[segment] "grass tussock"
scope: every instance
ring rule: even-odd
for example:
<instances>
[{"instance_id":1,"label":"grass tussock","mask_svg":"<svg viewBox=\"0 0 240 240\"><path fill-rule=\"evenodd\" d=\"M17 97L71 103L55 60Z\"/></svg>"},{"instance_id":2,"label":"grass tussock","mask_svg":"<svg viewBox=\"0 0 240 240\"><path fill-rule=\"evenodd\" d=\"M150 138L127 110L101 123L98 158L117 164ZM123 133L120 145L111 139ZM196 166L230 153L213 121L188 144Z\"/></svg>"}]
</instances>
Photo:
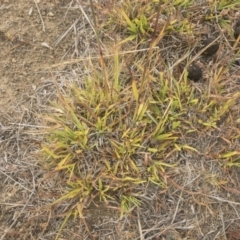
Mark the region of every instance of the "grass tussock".
<instances>
[{"instance_id":1,"label":"grass tussock","mask_svg":"<svg viewBox=\"0 0 240 240\"><path fill-rule=\"evenodd\" d=\"M176 172L178 161L173 160L176 153L187 152L200 154L199 150L186 141L187 136L197 137L213 130L220 130L220 126L225 120L230 121L230 110L239 102L239 92L232 88L229 78L229 70L231 66L224 63L233 61L235 55L228 55L225 60L216 55L214 66L209 59L199 65L207 72L200 83L189 81L187 68L194 62L200 61L202 51L199 40L205 33L205 27L218 21L220 29L214 29L214 35L218 34L224 27L226 35L230 40L233 34L228 21L224 16L224 9L233 9L238 5L233 1L215 1L206 6L208 10L204 16L200 7L196 6L193 1L157 1L128 1L121 3L107 4L106 9L112 9L102 14L95 13L102 30L101 34L107 36L109 45L99 50L98 60L91 59L83 64L91 73L84 77L81 83L69 85L64 93L58 92L58 100L52 104L53 112L44 118L49 127L45 140L42 144L42 156L45 164L59 174L61 183L66 183L62 196L53 203L72 200L72 205L66 217L75 216L84 217L83 209L92 201L102 201L111 206L117 207L122 215L141 205L141 201L145 188L151 183L162 189L167 189L171 184L170 180ZM229 150L222 149L214 155L224 168L239 166L240 151L236 149ZM216 174L205 178L213 184L221 185L223 181ZM229 42L222 42L221 51L225 49ZM104 57L106 48L112 57ZM240 134L235 134L234 139L238 139ZM220 35L220 39L224 39L224 35ZM95 30L100 32L96 25ZM115 47L109 47L110 43Z\"/></svg>"}]
</instances>

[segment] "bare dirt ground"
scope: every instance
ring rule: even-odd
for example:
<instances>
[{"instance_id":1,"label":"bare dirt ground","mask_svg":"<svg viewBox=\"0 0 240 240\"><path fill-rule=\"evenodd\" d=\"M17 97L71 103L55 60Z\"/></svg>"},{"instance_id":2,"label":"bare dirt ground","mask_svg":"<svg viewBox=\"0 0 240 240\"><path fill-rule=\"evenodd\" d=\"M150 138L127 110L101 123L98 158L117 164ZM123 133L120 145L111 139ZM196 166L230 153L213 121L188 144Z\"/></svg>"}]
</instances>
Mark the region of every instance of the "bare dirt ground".
<instances>
[{"instance_id":1,"label":"bare dirt ground","mask_svg":"<svg viewBox=\"0 0 240 240\"><path fill-rule=\"evenodd\" d=\"M50 66L85 54L85 45L80 48L80 52L76 52L77 36L73 25L81 30L83 24L88 31L83 34L89 34L88 39L94 35L86 22L81 22L84 18L79 8L74 5L75 1L65 0L40 0L36 1L24 0L2 0L0 4L0 63L0 108L1 112L0 121L0 239L54 239L61 225L65 208L64 204L55 209L47 207L54 199L60 196L62 191L58 176L42 169L37 163L34 157L34 151L39 149L41 136L36 137L33 130L40 124L36 113L41 114L45 103L51 98L56 90L51 79L55 79L62 86L87 70L79 68L73 70L69 67L47 68ZM153 187L146 188L145 197L142 207L120 221L118 217L119 212L104 206L90 205L86 211L86 219L82 221L72 220L66 225L59 238L60 240L69 239L158 239L176 240L187 239L192 240L209 239L240 240L240 205L239 200L240 172L236 169L222 173L220 166L212 159L214 155L214 147L209 153L208 148L217 141L217 149L226 145L225 138L231 131L240 131L231 127L231 121L236 121L239 108L235 108L236 113L228 117L228 124L222 124L222 133L216 137L214 130L196 139L189 137L192 146L200 149L204 153L208 151L209 158L199 154L182 154L176 155L172 162L179 162L179 167L173 172L178 178L167 191ZM213 179L209 172L220 174L221 179ZM235 145L230 145L234 150L239 143L236 139ZM90 41L94 50L96 43ZM225 179L233 179L226 183ZM39 96L45 96L44 101ZM66 33L65 37L58 39ZM34 109L37 104L39 109ZM240 74L236 70L235 75Z\"/></svg>"},{"instance_id":2,"label":"bare dirt ground","mask_svg":"<svg viewBox=\"0 0 240 240\"><path fill-rule=\"evenodd\" d=\"M62 33L63 34L78 18L78 11L71 11L66 13L67 9L62 7L67 6L67 1L37 1L39 9L43 22L42 22L34 1L3 1L0 9L1 13L0 36L1 59L0 107L2 112L9 112L12 106L23 103L19 102L23 95L30 95L41 80L49 75L49 72L42 69L47 66L59 62L72 43L72 40L63 42L56 48L50 48ZM28 101L26 97L23 101Z\"/></svg>"}]
</instances>

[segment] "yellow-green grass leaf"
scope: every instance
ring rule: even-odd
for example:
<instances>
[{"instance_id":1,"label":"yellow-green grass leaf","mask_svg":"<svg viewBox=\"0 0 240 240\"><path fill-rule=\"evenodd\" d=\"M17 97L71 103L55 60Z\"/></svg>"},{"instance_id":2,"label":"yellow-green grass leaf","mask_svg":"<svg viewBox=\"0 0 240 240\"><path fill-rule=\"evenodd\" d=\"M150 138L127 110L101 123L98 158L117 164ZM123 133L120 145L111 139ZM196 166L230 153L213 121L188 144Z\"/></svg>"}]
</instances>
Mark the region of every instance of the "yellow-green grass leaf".
<instances>
[{"instance_id":1,"label":"yellow-green grass leaf","mask_svg":"<svg viewBox=\"0 0 240 240\"><path fill-rule=\"evenodd\" d=\"M238 159L232 162L228 162L227 161L226 166L231 167L240 167L240 162L238 160L240 159ZM237 161L239 162L236 162Z\"/></svg>"},{"instance_id":2,"label":"yellow-green grass leaf","mask_svg":"<svg viewBox=\"0 0 240 240\"><path fill-rule=\"evenodd\" d=\"M139 206L141 203L138 199L132 196L124 196L124 195L120 198L122 198L121 201L121 205L126 213L130 208L132 204L135 206Z\"/></svg>"},{"instance_id":3,"label":"yellow-green grass leaf","mask_svg":"<svg viewBox=\"0 0 240 240\"><path fill-rule=\"evenodd\" d=\"M71 140L72 140L72 136L69 135L65 127L65 130L55 130L53 133L58 140L64 139Z\"/></svg>"},{"instance_id":4,"label":"yellow-green grass leaf","mask_svg":"<svg viewBox=\"0 0 240 240\"><path fill-rule=\"evenodd\" d=\"M177 0L178 3L177 4L183 7L186 7L190 5L193 1L191 0L187 0L181 1L183 0Z\"/></svg>"},{"instance_id":5,"label":"yellow-green grass leaf","mask_svg":"<svg viewBox=\"0 0 240 240\"><path fill-rule=\"evenodd\" d=\"M140 32L144 35L146 34L147 26L145 26L144 25L141 21L140 19L139 24L139 28ZM146 29L144 28L146 27Z\"/></svg>"},{"instance_id":6,"label":"yellow-green grass leaf","mask_svg":"<svg viewBox=\"0 0 240 240\"><path fill-rule=\"evenodd\" d=\"M110 164L107 159L104 159L103 161L105 164L108 172L109 170L110 172L111 168Z\"/></svg>"},{"instance_id":7,"label":"yellow-green grass leaf","mask_svg":"<svg viewBox=\"0 0 240 240\"><path fill-rule=\"evenodd\" d=\"M101 202L103 200L105 202L109 202L107 200L107 196L109 196L104 193L100 192L100 196L99 197Z\"/></svg>"},{"instance_id":8,"label":"yellow-green grass leaf","mask_svg":"<svg viewBox=\"0 0 240 240\"><path fill-rule=\"evenodd\" d=\"M161 179L155 179L154 177L150 177L148 178L149 180L150 181L154 184L159 186L163 188L167 188L166 183L160 180Z\"/></svg>"},{"instance_id":9,"label":"yellow-green grass leaf","mask_svg":"<svg viewBox=\"0 0 240 240\"><path fill-rule=\"evenodd\" d=\"M70 158L71 156L70 152L65 158L61 160L61 161L57 166L55 169L55 171L61 170L64 166L65 164L66 166L66 164Z\"/></svg>"},{"instance_id":10,"label":"yellow-green grass leaf","mask_svg":"<svg viewBox=\"0 0 240 240\"><path fill-rule=\"evenodd\" d=\"M181 151L181 147L179 145L175 144L174 143L174 147L178 150L176 151Z\"/></svg>"},{"instance_id":11,"label":"yellow-green grass leaf","mask_svg":"<svg viewBox=\"0 0 240 240\"><path fill-rule=\"evenodd\" d=\"M139 173L139 170L135 163L132 159L129 159L129 163L130 163L132 169L137 173Z\"/></svg>"},{"instance_id":12,"label":"yellow-green grass leaf","mask_svg":"<svg viewBox=\"0 0 240 240\"><path fill-rule=\"evenodd\" d=\"M86 126L85 126L81 123L76 115L72 109L71 108L70 112L73 118L74 122L80 131L84 131L86 128Z\"/></svg>"},{"instance_id":13,"label":"yellow-green grass leaf","mask_svg":"<svg viewBox=\"0 0 240 240\"><path fill-rule=\"evenodd\" d=\"M165 171L164 167L173 168L177 166L177 164L171 164L165 163L161 161L154 161L154 165L158 167L162 172L166 172Z\"/></svg>"},{"instance_id":14,"label":"yellow-green grass leaf","mask_svg":"<svg viewBox=\"0 0 240 240\"><path fill-rule=\"evenodd\" d=\"M123 10L121 12L123 17L128 25L129 26L129 30L134 33L136 34L137 33L137 29L136 25L132 22Z\"/></svg>"},{"instance_id":15,"label":"yellow-green grass leaf","mask_svg":"<svg viewBox=\"0 0 240 240\"><path fill-rule=\"evenodd\" d=\"M96 125L95 125L97 130L100 131L101 131L102 127L102 122L100 117L98 117L97 120Z\"/></svg>"},{"instance_id":16,"label":"yellow-green grass leaf","mask_svg":"<svg viewBox=\"0 0 240 240\"><path fill-rule=\"evenodd\" d=\"M138 106L136 119L137 121L141 121L147 109L147 104L146 103L142 103L138 105L136 106Z\"/></svg>"},{"instance_id":17,"label":"yellow-green grass leaf","mask_svg":"<svg viewBox=\"0 0 240 240\"><path fill-rule=\"evenodd\" d=\"M211 107L215 105L215 101L211 100L207 105L203 107L202 112L205 112L209 110L210 108L211 110Z\"/></svg>"},{"instance_id":18,"label":"yellow-green grass leaf","mask_svg":"<svg viewBox=\"0 0 240 240\"><path fill-rule=\"evenodd\" d=\"M117 161L117 163L115 165L113 173L116 177L117 174L119 169L120 161Z\"/></svg>"},{"instance_id":19,"label":"yellow-green grass leaf","mask_svg":"<svg viewBox=\"0 0 240 240\"><path fill-rule=\"evenodd\" d=\"M169 109L171 106L173 101L171 99L170 101L166 110L165 109L164 117L165 118L161 119L156 127L156 128L153 133L154 138L155 137L162 133L164 127L166 122L167 122L169 115Z\"/></svg>"},{"instance_id":20,"label":"yellow-green grass leaf","mask_svg":"<svg viewBox=\"0 0 240 240\"><path fill-rule=\"evenodd\" d=\"M158 181L159 180L158 171L155 164L153 162L147 169L147 171L151 174L151 178L152 178Z\"/></svg>"},{"instance_id":21,"label":"yellow-green grass leaf","mask_svg":"<svg viewBox=\"0 0 240 240\"><path fill-rule=\"evenodd\" d=\"M174 141L170 139L171 140L167 140L165 139L164 141L160 141L160 143L158 143L159 151L160 152L166 151L168 147L174 144Z\"/></svg>"},{"instance_id":22,"label":"yellow-green grass leaf","mask_svg":"<svg viewBox=\"0 0 240 240\"><path fill-rule=\"evenodd\" d=\"M121 155L122 151L120 149L120 152L118 148L117 150L115 147L114 152L116 155L117 159L120 159L122 154Z\"/></svg>"},{"instance_id":23,"label":"yellow-green grass leaf","mask_svg":"<svg viewBox=\"0 0 240 240\"><path fill-rule=\"evenodd\" d=\"M74 171L76 163L72 163L74 164L70 164L65 167L69 168L67 169L69 173L69 180L67 181L70 181L74 173Z\"/></svg>"},{"instance_id":24,"label":"yellow-green grass leaf","mask_svg":"<svg viewBox=\"0 0 240 240\"><path fill-rule=\"evenodd\" d=\"M62 156L56 154L47 147L43 145L42 144L42 149L51 157L54 159L58 159L62 157Z\"/></svg>"},{"instance_id":25,"label":"yellow-green grass leaf","mask_svg":"<svg viewBox=\"0 0 240 240\"><path fill-rule=\"evenodd\" d=\"M79 202L78 202L76 206L78 211L79 217L79 218L83 218L83 212L84 204Z\"/></svg>"},{"instance_id":26,"label":"yellow-green grass leaf","mask_svg":"<svg viewBox=\"0 0 240 240\"><path fill-rule=\"evenodd\" d=\"M82 188L77 188L73 190L66 194L65 194L61 197L52 203L52 205L54 205L62 201L67 199L71 199L78 196L82 193Z\"/></svg>"},{"instance_id":27,"label":"yellow-green grass leaf","mask_svg":"<svg viewBox=\"0 0 240 240\"><path fill-rule=\"evenodd\" d=\"M120 45L126 43L126 42L134 40L137 36L138 35L130 35L130 36L123 40L117 45Z\"/></svg>"},{"instance_id":28,"label":"yellow-green grass leaf","mask_svg":"<svg viewBox=\"0 0 240 240\"><path fill-rule=\"evenodd\" d=\"M234 7L235 7L235 6L240 4L239 0L235 1L231 1L224 0L220 1L217 5L217 9L220 10L227 8L230 9Z\"/></svg>"},{"instance_id":29,"label":"yellow-green grass leaf","mask_svg":"<svg viewBox=\"0 0 240 240\"><path fill-rule=\"evenodd\" d=\"M129 127L127 130L123 132L122 137L123 138L128 137L128 135L131 130Z\"/></svg>"},{"instance_id":30,"label":"yellow-green grass leaf","mask_svg":"<svg viewBox=\"0 0 240 240\"><path fill-rule=\"evenodd\" d=\"M182 149L186 149L194 151L198 153L200 152L195 148L192 147L188 145L182 145L181 147Z\"/></svg>"},{"instance_id":31,"label":"yellow-green grass leaf","mask_svg":"<svg viewBox=\"0 0 240 240\"><path fill-rule=\"evenodd\" d=\"M66 215L66 216L63 221L60 227L56 236L55 240L57 240L63 228L66 224L69 218L72 214L72 211L69 211Z\"/></svg>"},{"instance_id":32,"label":"yellow-green grass leaf","mask_svg":"<svg viewBox=\"0 0 240 240\"><path fill-rule=\"evenodd\" d=\"M167 133L169 134L159 134L158 136L154 137L154 139L159 140L177 140L178 138L177 137L173 137L173 134L171 133Z\"/></svg>"},{"instance_id":33,"label":"yellow-green grass leaf","mask_svg":"<svg viewBox=\"0 0 240 240\"><path fill-rule=\"evenodd\" d=\"M181 121L173 121L172 124L172 128L173 130L177 128L181 125Z\"/></svg>"},{"instance_id":34,"label":"yellow-green grass leaf","mask_svg":"<svg viewBox=\"0 0 240 240\"><path fill-rule=\"evenodd\" d=\"M189 102L189 103L194 105L198 104L199 100L198 99L194 99Z\"/></svg>"},{"instance_id":35,"label":"yellow-green grass leaf","mask_svg":"<svg viewBox=\"0 0 240 240\"><path fill-rule=\"evenodd\" d=\"M158 149L154 148L148 148L147 151L153 153L159 152L158 151Z\"/></svg>"},{"instance_id":36,"label":"yellow-green grass leaf","mask_svg":"<svg viewBox=\"0 0 240 240\"><path fill-rule=\"evenodd\" d=\"M107 196L108 195L104 193L107 192L108 192L110 188L110 186L107 186L105 189L100 191L101 194L103 194Z\"/></svg>"},{"instance_id":37,"label":"yellow-green grass leaf","mask_svg":"<svg viewBox=\"0 0 240 240\"><path fill-rule=\"evenodd\" d=\"M219 157L222 158L229 158L236 155L240 155L240 152L236 151L231 151L233 152L229 152L224 154L220 154Z\"/></svg>"},{"instance_id":38,"label":"yellow-green grass leaf","mask_svg":"<svg viewBox=\"0 0 240 240\"><path fill-rule=\"evenodd\" d=\"M198 119L198 123L199 123L206 127L211 127L215 128L216 126L216 122L204 122L200 119L199 121Z\"/></svg>"},{"instance_id":39,"label":"yellow-green grass leaf","mask_svg":"<svg viewBox=\"0 0 240 240\"><path fill-rule=\"evenodd\" d=\"M67 170L71 169L74 170L74 166L77 164L73 163L75 164L69 164L62 166L58 167L58 165L55 169L55 171L63 170L64 169L69 169ZM69 179L71 178L70 176Z\"/></svg>"},{"instance_id":40,"label":"yellow-green grass leaf","mask_svg":"<svg viewBox=\"0 0 240 240\"><path fill-rule=\"evenodd\" d=\"M144 180L137 178L127 177L125 177L122 179L125 183L126 181L129 182L136 184L141 184L146 182L146 180Z\"/></svg>"},{"instance_id":41,"label":"yellow-green grass leaf","mask_svg":"<svg viewBox=\"0 0 240 240\"><path fill-rule=\"evenodd\" d=\"M232 31L232 29L228 23L231 21L229 20L227 20L220 18L219 21L220 26L224 29L226 29L228 33L231 33Z\"/></svg>"},{"instance_id":42,"label":"yellow-green grass leaf","mask_svg":"<svg viewBox=\"0 0 240 240\"><path fill-rule=\"evenodd\" d=\"M99 190L101 190L103 188L102 181L100 178L98 181Z\"/></svg>"}]
</instances>

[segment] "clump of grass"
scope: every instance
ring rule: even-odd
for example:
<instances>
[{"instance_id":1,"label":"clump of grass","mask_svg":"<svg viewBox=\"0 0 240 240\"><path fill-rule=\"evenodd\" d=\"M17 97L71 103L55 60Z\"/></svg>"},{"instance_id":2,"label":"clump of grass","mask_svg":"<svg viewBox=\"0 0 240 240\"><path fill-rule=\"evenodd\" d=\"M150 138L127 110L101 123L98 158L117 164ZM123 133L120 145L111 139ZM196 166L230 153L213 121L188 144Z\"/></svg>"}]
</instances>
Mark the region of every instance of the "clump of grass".
<instances>
[{"instance_id":1,"label":"clump of grass","mask_svg":"<svg viewBox=\"0 0 240 240\"><path fill-rule=\"evenodd\" d=\"M123 34L123 40L113 50L113 58L107 61L101 56L99 62L88 62L87 67L91 69L91 75L86 76L83 80L83 84L70 86L66 90L66 95L58 93L58 101L54 103L54 113L45 117L50 126L45 143L42 144L42 150L45 162L62 176L62 181L68 186L62 196L53 203L56 204L62 201L73 200L65 220L71 216L84 217L84 208L88 202L97 200L119 207L121 216L141 204L142 189L151 183L165 189L168 187L168 180L171 176L171 171L177 166L177 162L169 160L171 155L178 151L193 151L198 152L198 150L182 141L189 133L206 131L213 128L218 129L218 123L226 114L239 97L239 93L229 96L226 87L227 83L224 69L221 68L213 74L207 90L193 85L187 78L187 73L184 69L178 74L173 73L173 66L178 67L174 62L170 67L162 57L164 50L155 47L161 42L166 49L170 47L163 37L172 33L181 33L192 35L190 19L184 19L175 26L176 19L167 23L156 36L148 34L153 32L151 24L156 14L153 2L148 2L138 10L138 1L127 1L124 8L114 10L121 13L121 16L115 15L110 17L110 23L128 29ZM137 51L131 51L131 57L119 53L118 47L124 43L138 38L142 41L148 37L152 39L148 51L140 56ZM227 166L238 166L239 152L235 151L220 155L220 158L235 157ZM170 2L165 1L163 12L170 6ZM175 1L170 7L174 8L181 2ZM186 6L191 6L191 1L185 1Z\"/></svg>"},{"instance_id":2,"label":"clump of grass","mask_svg":"<svg viewBox=\"0 0 240 240\"><path fill-rule=\"evenodd\" d=\"M108 70L108 77L97 71L86 79L82 87L72 86L69 91L69 96L59 95L59 101L55 105L55 114L46 118L52 126L49 132L48 141L42 146L44 151L48 156L47 161L55 170L64 173L64 178L69 187L65 195L56 202L66 199L79 198L75 211L82 217L82 210L86 199L98 199L105 202L114 201L120 204L122 214L128 211L133 205L137 206L141 202L137 199L141 194L135 191L136 186L145 184L150 181L164 188L168 187L165 177L166 169L174 167L175 164L167 163L166 158L173 151L185 146L177 145L178 135L178 129L181 123L178 111L180 99L173 99L167 96L167 80L164 84L166 93L149 89L144 94L140 92L140 83L136 80L127 81L120 76L119 60L116 56L113 71Z\"/></svg>"},{"instance_id":3,"label":"clump of grass","mask_svg":"<svg viewBox=\"0 0 240 240\"><path fill-rule=\"evenodd\" d=\"M67 97L59 93L54 113L46 118L50 126L46 143L42 145L43 150L47 157L46 162L63 175L63 179L68 185L66 192L55 203L69 199L78 199L77 203L71 213L83 217L83 211L86 201L96 200L113 203L119 206L122 215L134 207L139 205L142 193L135 190L151 182L162 188L167 188L168 169L174 168L177 164L166 161L172 153L183 150L196 151L193 147L180 143L179 139L182 134L197 131L199 123L206 127L214 127L216 123L227 110L230 104L227 100L224 106L216 101L203 96L200 102L196 95L196 91L189 83L185 74L181 81L174 79L170 80L161 73L155 77L149 73L148 78L144 81L140 78L127 80L125 74L121 75L122 60L117 54L111 67L107 68L102 72L97 70L92 66L92 75L87 77L81 87L75 85L69 88ZM187 115L190 110L197 113L210 114L207 121L193 117L187 120ZM142 86L145 91L140 91Z\"/></svg>"},{"instance_id":4,"label":"clump of grass","mask_svg":"<svg viewBox=\"0 0 240 240\"><path fill-rule=\"evenodd\" d=\"M150 37L154 30L151 25L154 14L154 6L151 2L147 2L143 4L139 3L139 1L130 1L128 0L112 9L112 7L108 14L108 20L107 24L103 24L105 28L114 27L115 31L120 32L128 35L124 40L119 43L122 44L129 41L136 40L139 42L143 42ZM141 5L141 8L138 6Z\"/></svg>"},{"instance_id":5,"label":"clump of grass","mask_svg":"<svg viewBox=\"0 0 240 240\"><path fill-rule=\"evenodd\" d=\"M192 29L191 24L187 18L181 19L177 16L177 8L182 6L182 8L191 6L192 1L187 0L183 2L177 0L172 2L167 0L162 3L158 1L146 1L142 3L138 1L127 1L119 5L114 9L109 10L109 18L107 24L104 23L104 27L108 29L108 25L112 27L118 32L122 32L121 36L122 35L128 36L122 40L119 44L122 44L130 41L137 40L138 44L148 40L153 36L158 24L159 13L160 15L165 17L164 21L169 21L167 28L168 32L191 33ZM165 16L170 15L172 16L169 19ZM138 6L141 5L141 7Z\"/></svg>"}]
</instances>

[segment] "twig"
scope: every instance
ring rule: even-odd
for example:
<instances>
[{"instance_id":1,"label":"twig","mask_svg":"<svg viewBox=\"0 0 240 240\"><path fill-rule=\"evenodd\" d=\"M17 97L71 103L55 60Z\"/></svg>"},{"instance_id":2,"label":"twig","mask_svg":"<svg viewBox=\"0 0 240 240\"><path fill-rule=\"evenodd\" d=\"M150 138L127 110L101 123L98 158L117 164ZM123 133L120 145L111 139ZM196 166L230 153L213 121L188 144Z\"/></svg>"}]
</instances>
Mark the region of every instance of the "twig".
<instances>
[{"instance_id":1,"label":"twig","mask_svg":"<svg viewBox=\"0 0 240 240\"><path fill-rule=\"evenodd\" d=\"M88 17L84 10L79 2L80 1L77 1L79 5L79 7L82 13L88 22L95 34L97 37L97 33L91 21Z\"/></svg>"},{"instance_id":2,"label":"twig","mask_svg":"<svg viewBox=\"0 0 240 240\"><path fill-rule=\"evenodd\" d=\"M222 209L220 207L220 216L222 223L222 228L223 230L222 231L224 239L225 240L227 240L226 233L225 228L226 230L225 222L224 222Z\"/></svg>"},{"instance_id":3,"label":"twig","mask_svg":"<svg viewBox=\"0 0 240 240\"><path fill-rule=\"evenodd\" d=\"M66 32L53 43L54 48L55 47L60 43L62 39L66 37L66 36L75 25L77 24L80 19L79 17L70 27Z\"/></svg>"},{"instance_id":4,"label":"twig","mask_svg":"<svg viewBox=\"0 0 240 240\"><path fill-rule=\"evenodd\" d=\"M9 178L17 184L26 190L32 193L32 194L35 193L31 190L22 185L18 182L16 181L11 177L5 173L0 169L0 172Z\"/></svg>"},{"instance_id":5,"label":"twig","mask_svg":"<svg viewBox=\"0 0 240 240\"><path fill-rule=\"evenodd\" d=\"M93 18L93 20L95 31L97 41L99 50L100 52L101 57L103 54L102 55L102 50L100 42L99 34L97 28L97 22L94 9L92 0L90 0L90 5Z\"/></svg>"},{"instance_id":6,"label":"twig","mask_svg":"<svg viewBox=\"0 0 240 240\"><path fill-rule=\"evenodd\" d=\"M144 240L144 237L143 237L141 224L139 214L139 209L137 212L138 219L138 223L140 238L140 240Z\"/></svg>"},{"instance_id":7,"label":"twig","mask_svg":"<svg viewBox=\"0 0 240 240\"><path fill-rule=\"evenodd\" d=\"M10 53L8 52L10 52L19 46L19 44L16 45L12 47L12 48L7 51L7 53L6 53L1 57L4 57Z\"/></svg>"},{"instance_id":8,"label":"twig","mask_svg":"<svg viewBox=\"0 0 240 240\"><path fill-rule=\"evenodd\" d=\"M180 201L181 201L182 196L182 192L181 190L181 194L180 194L178 202L174 213L173 218L171 222L172 225L175 220L176 215L178 211Z\"/></svg>"},{"instance_id":9,"label":"twig","mask_svg":"<svg viewBox=\"0 0 240 240\"><path fill-rule=\"evenodd\" d=\"M91 57L86 57L72 60L60 63L54 64L50 66L44 67L44 69L54 68L57 67L61 66L74 64L84 61L90 60L99 59L99 56L95 56ZM118 55L122 55L135 53L139 52L148 51L149 49L150 48L147 48L143 49L135 50L119 52ZM110 58L115 56L115 54L107 54L102 56L104 58ZM158 49L160 47L154 47L154 49Z\"/></svg>"},{"instance_id":10,"label":"twig","mask_svg":"<svg viewBox=\"0 0 240 240\"><path fill-rule=\"evenodd\" d=\"M239 202L235 202L224 199L220 197L217 197L209 195L204 195L210 198L215 199L219 201L224 202L231 204L240 205L240 203Z\"/></svg>"},{"instance_id":11,"label":"twig","mask_svg":"<svg viewBox=\"0 0 240 240\"><path fill-rule=\"evenodd\" d=\"M36 6L41 20L43 28L43 32L45 32L45 26L44 22L42 18L42 16L40 12L40 10L37 4L36 0L34 0Z\"/></svg>"},{"instance_id":12,"label":"twig","mask_svg":"<svg viewBox=\"0 0 240 240\"><path fill-rule=\"evenodd\" d=\"M8 229L11 229L15 224L18 220L20 216L28 204L28 202L29 202L31 198L34 193L35 192L31 192L31 194L28 199L26 203L18 215ZM5 230L4 233L0 239L1 240L3 240L5 236L8 232L9 231Z\"/></svg>"}]
</instances>

